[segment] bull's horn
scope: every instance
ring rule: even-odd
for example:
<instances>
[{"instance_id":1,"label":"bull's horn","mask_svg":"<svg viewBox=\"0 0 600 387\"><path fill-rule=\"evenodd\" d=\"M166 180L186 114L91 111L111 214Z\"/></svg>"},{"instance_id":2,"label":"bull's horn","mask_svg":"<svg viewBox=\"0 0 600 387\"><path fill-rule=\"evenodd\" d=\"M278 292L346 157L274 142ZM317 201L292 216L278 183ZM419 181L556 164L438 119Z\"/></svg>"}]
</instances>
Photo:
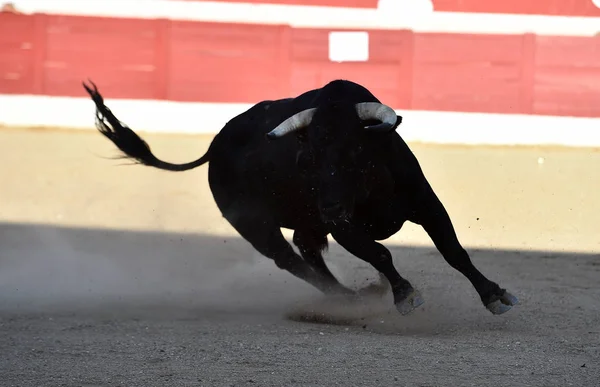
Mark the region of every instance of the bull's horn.
<instances>
[{"instance_id":1,"label":"bull's horn","mask_svg":"<svg viewBox=\"0 0 600 387\"><path fill-rule=\"evenodd\" d=\"M284 121L274 129L266 134L270 138L278 138L310 125L315 112L317 108L311 108L302 111L290 117Z\"/></svg>"},{"instance_id":2,"label":"bull's horn","mask_svg":"<svg viewBox=\"0 0 600 387\"><path fill-rule=\"evenodd\" d=\"M393 128L396 123L398 118L395 111L390 107L380 103L372 102L363 102L355 105L356 111L360 119L365 120L378 120L382 123L365 127L365 129L369 130L385 132Z\"/></svg>"}]
</instances>

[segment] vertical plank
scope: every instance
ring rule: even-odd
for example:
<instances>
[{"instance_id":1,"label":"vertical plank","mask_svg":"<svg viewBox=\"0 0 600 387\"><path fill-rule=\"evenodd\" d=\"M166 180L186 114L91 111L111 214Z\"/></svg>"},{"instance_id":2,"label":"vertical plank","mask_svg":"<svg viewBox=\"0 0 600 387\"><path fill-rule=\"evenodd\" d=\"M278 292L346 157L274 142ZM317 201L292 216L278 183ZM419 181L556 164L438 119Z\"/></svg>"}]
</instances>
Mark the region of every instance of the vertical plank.
<instances>
[{"instance_id":1,"label":"vertical plank","mask_svg":"<svg viewBox=\"0 0 600 387\"><path fill-rule=\"evenodd\" d=\"M160 100L166 100L168 96L169 70L169 58L171 54L171 21L164 19L158 19L154 21L156 28L155 55L155 69L154 73L155 93L154 98Z\"/></svg>"},{"instance_id":2,"label":"vertical plank","mask_svg":"<svg viewBox=\"0 0 600 387\"><path fill-rule=\"evenodd\" d=\"M280 32L280 43L277 67L279 74L280 93L281 97L279 98L286 98L291 96L291 64L292 60L291 53L291 26L281 26Z\"/></svg>"},{"instance_id":3,"label":"vertical plank","mask_svg":"<svg viewBox=\"0 0 600 387\"><path fill-rule=\"evenodd\" d=\"M413 91L413 83L414 73L413 69L414 63L414 38L415 40L414 32L410 30L399 31L403 38L399 54L401 60L398 69L399 73L398 96L398 108L405 109L412 109Z\"/></svg>"},{"instance_id":4,"label":"vertical plank","mask_svg":"<svg viewBox=\"0 0 600 387\"><path fill-rule=\"evenodd\" d=\"M589 37L571 36L536 36L536 43L534 105L534 113L539 114L590 117L600 117L600 53L600 36Z\"/></svg>"},{"instance_id":5,"label":"vertical plank","mask_svg":"<svg viewBox=\"0 0 600 387\"><path fill-rule=\"evenodd\" d=\"M35 51L37 48L35 43L33 17L28 15L20 15L0 12L0 94L27 94L33 91L34 74L37 70L35 60Z\"/></svg>"},{"instance_id":6,"label":"vertical plank","mask_svg":"<svg viewBox=\"0 0 600 387\"><path fill-rule=\"evenodd\" d=\"M44 14L35 14L34 17L33 48L34 52L33 57L33 73L32 94L45 94L46 90L45 91L44 72L47 55L47 26L48 16Z\"/></svg>"},{"instance_id":7,"label":"vertical plank","mask_svg":"<svg viewBox=\"0 0 600 387\"><path fill-rule=\"evenodd\" d=\"M415 37L414 60L413 109L425 110L501 113L515 114L520 112L522 37L517 35L499 35L444 33L416 33Z\"/></svg>"},{"instance_id":8,"label":"vertical plank","mask_svg":"<svg viewBox=\"0 0 600 387\"><path fill-rule=\"evenodd\" d=\"M521 64L521 79L520 102L520 111L524 114L533 114L534 97L535 77L536 38L534 34L530 33L522 35L523 40Z\"/></svg>"},{"instance_id":9,"label":"vertical plank","mask_svg":"<svg viewBox=\"0 0 600 387\"><path fill-rule=\"evenodd\" d=\"M44 94L56 96L84 96L85 93L81 86L81 81L89 77L102 86L105 93L115 98L154 99L156 90L155 81L156 28L153 20L118 18L71 16L63 15L48 15L46 60L43 68L44 76Z\"/></svg>"}]
</instances>

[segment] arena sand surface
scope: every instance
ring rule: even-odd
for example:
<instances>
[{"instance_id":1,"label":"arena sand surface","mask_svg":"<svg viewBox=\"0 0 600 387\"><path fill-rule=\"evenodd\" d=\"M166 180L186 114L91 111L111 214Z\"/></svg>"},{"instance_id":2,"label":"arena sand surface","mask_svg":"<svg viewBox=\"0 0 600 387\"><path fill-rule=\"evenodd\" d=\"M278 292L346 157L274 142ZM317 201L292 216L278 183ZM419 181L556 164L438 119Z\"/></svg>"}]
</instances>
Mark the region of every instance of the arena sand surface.
<instances>
[{"instance_id":1,"label":"arena sand surface","mask_svg":"<svg viewBox=\"0 0 600 387\"><path fill-rule=\"evenodd\" d=\"M502 316L492 316L481 304L468 281L448 266L421 228L410 224L384 243L393 253L398 270L423 292L426 304L407 317L394 311L389 293L364 305L350 305L324 299L315 290L277 268L236 235L217 210L208 187L206 166L184 173L169 173L141 166L118 166L124 161L105 159L119 154L113 146L96 131L23 130L1 128L0 139L0 386L579 386L600 386L600 200L600 151L587 149L437 146L410 144L430 181L448 209L461 240L478 268L519 297L521 304ZM177 163L195 158L207 149L211 136L161 135L144 135L158 156ZM374 282L374 270L333 243L325 260L345 284L357 287ZM332 323L320 324L297 321L302 316L317 316L324 312Z\"/></svg>"}]
</instances>

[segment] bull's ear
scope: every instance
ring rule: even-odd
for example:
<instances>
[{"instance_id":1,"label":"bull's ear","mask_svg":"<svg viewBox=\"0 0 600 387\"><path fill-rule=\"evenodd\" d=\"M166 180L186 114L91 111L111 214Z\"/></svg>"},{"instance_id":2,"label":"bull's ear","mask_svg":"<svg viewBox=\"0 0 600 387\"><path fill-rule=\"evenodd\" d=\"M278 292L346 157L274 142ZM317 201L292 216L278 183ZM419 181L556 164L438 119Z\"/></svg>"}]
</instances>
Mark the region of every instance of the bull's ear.
<instances>
[{"instance_id":1,"label":"bull's ear","mask_svg":"<svg viewBox=\"0 0 600 387\"><path fill-rule=\"evenodd\" d=\"M398 126L402 123L402 116L397 115L397 119L395 124L391 130L394 131L396 130Z\"/></svg>"}]
</instances>

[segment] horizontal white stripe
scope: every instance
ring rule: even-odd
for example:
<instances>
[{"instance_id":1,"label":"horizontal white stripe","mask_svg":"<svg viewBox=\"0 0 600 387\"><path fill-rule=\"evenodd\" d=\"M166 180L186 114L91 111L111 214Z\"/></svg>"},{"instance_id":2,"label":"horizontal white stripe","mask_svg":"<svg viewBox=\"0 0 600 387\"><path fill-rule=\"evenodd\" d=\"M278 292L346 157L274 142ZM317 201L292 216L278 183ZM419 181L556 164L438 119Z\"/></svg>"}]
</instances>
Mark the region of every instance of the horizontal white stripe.
<instances>
[{"instance_id":1,"label":"horizontal white stripe","mask_svg":"<svg viewBox=\"0 0 600 387\"><path fill-rule=\"evenodd\" d=\"M362 9L334 7L295 6L264 4L156 0L14 0L17 9L26 13L37 12L41 13L92 16L145 18L165 18L175 20L184 20L291 25L296 27L365 29L369 28L386 29L409 29L420 32L441 32L509 34L535 33L542 35L591 36L600 33L600 17L573 17L526 15L487 14L431 12L425 7L409 5L419 3L403 2L392 10Z\"/></svg>"},{"instance_id":2,"label":"horizontal white stripe","mask_svg":"<svg viewBox=\"0 0 600 387\"><path fill-rule=\"evenodd\" d=\"M451 112L397 111L404 119L398 131L406 141L449 144L492 145L554 145L592 147L600 147L600 118L586 118ZM106 104L120 120L135 130L149 132L215 134L232 118L252 105L246 104L190 103L162 101L106 99ZM22 127L59 127L79 129L93 129L95 108L92 101L86 98L0 95L0 125Z\"/></svg>"}]
</instances>

